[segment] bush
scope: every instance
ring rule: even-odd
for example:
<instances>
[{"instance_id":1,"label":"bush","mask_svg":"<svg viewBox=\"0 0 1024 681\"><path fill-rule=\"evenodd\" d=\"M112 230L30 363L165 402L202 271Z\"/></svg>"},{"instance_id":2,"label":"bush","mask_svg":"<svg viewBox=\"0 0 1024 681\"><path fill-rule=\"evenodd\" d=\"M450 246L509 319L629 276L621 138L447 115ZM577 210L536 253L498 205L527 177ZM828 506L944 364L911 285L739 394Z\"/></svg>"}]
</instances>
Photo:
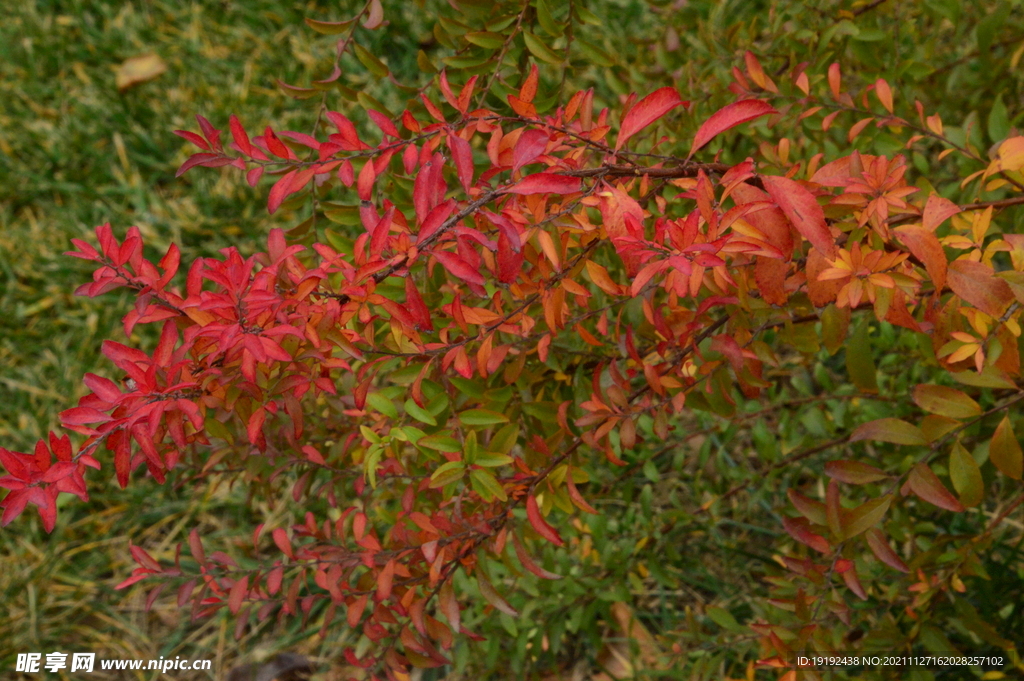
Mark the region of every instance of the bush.
<instances>
[{"instance_id":1,"label":"bush","mask_svg":"<svg viewBox=\"0 0 1024 681\"><path fill-rule=\"evenodd\" d=\"M406 679L411 668L449 667L467 677L528 676L593 661L607 677L753 675L755 668L778 669L782 678L819 678L822 666L795 669L797 655L915 654L976 656L962 665L991 671L1020 665L1013 638L1022 614L1008 595L1023 591L1013 516L1021 513L1019 305L1024 301L1024 239L1013 231L1014 208L1024 203L1024 144L1000 98L987 115L988 153L976 125L945 126L937 103L906 102L935 72L921 72L948 29L971 28L987 60L1010 6L973 18L942 2L873 29L871 2L831 24L796 30L807 8L784 2L759 32L756 2L732 19L729 39L751 43L725 76L716 41L646 14L619 17L663 38L648 51L613 34L581 3L465 3L440 15L432 38L452 56L417 55L421 71L443 70L421 88L401 84L365 37L387 26L385 7L372 0L349 22L306 21L316 32L339 36L330 75L283 91L311 103L311 133L256 128L234 116L178 134L199 149L179 169L233 166L288 226L271 229L265 250L246 257L234 246L183 267L177 245L148 260L140 229L96 228L97 246L76 238L74 256L95 263L94 279L77 291L91 297L126 288L136 299L123 321L130 346L108 339L102 349L122 381L86 373L87 396L60 416L67 435L52 433L27 454L0 448L5 526L34 504L48 532L55 527L60 492L87 498L85 474L108 463L121 487L145 477L204 487L237 481L271 509L214 551L198 526L172 557L130 548L138 567L119 586L150 585L150 605L170 582L195 620L227 610L239 637L263 621L295 619L337 644L352 675ZM906 34L939 28L910 60L900 56ZM892 64L870 48L900 19ZM694 3L702 28L722 26L720 7ZM379 82L370 90L356 90L356 63ZM683 37L697 44L687 63L679 53ZM606 625L636 643L627 647L605 634ZM828 45L848 37L839 62Z\"/></svg>"}]
</instances>

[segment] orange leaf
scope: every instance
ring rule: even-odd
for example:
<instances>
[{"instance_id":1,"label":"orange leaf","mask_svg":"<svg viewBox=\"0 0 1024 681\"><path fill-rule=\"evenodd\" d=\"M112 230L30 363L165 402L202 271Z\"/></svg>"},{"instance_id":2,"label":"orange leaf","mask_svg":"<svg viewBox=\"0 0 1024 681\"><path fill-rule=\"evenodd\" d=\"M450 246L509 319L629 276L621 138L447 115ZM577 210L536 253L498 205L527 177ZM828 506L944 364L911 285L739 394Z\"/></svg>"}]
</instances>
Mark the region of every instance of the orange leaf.
<instances>
[{"instance_id":1,"label":"orange leaf","mask_svg":"<svg viewBox=\"0 0 1024 681\"><path fill-rule=\"evenodd\" d=\"M722 132L767 114L778 113L771 105L764 101L753 99L748 99L729 104L718 111L702 124L693 141L688 156L692 157L694 153Z\"/></svg>"},{"instance_id":2,"label":"orange leaf","mask_svg":"<svg viewBox=\"0 0 1024 681\"><path fill-rule=\"evenodd\" d=\"M624 117L617 140L615 150L619 150L627 140L641 130L659 119L675 107L689 104L680 98L678 91L672 87L663 87L645 97L634 105Z\"/></svg>"},{"instance_id":3,"label":"orange leaf","mask_svg":"<svg viewBox=\"0 0 1024 681\"><path fill-rule=\"evenodd\" d=\"M527 516L529 521L535 530L544 538L558 546L562 546L564 542L553 527L544 520L539 509L536 499L533 495L528 495L526 505Z\"/></svg>"},{"instance_id":4,"label":"orange leaf","mask_svg":"<svg viewBox=\"0 0 1024 681\"><path fill-rule=\"evenodd\" d=\"M568 469L566 475L567 492L570 498L573 503L582 510L587 513L595 515L599 513L586 501L577 488L571 474L571 469Z\"/></svg>"},{"instance_id":5,"label":"orange leaf","mask_svg":"<svg viewBox=\"0 0 1024 681\"><path fill-rule=\"evenodd\" d=\"M890 114L894 112L892 90L886 80L879 78L875 84L875 92L879 100L885 108Z\"/></svg>"},{"instance_id":6,"label":"orange leaf","mask_svg":"<svg viewBox=\"0 0 1024 681\"><path fill-rule=\"evenodd\" d=\"M825 221L824 212L812 194L798 182L784 177L764 176L762 180L767 191L771 197L798 231L818 250L829 260L834 260L837 255L835 242Z\"/></svg>"},{"instance_id":7,"label":"orange leaf","mask_svg":"<svg viewBox=\"0 0 1024 681\"><path fill-rule=\"evenodd\" d=\"M923 227L929 231L933 231L943 222L951 216L960 212L960 208L955 203L936 194L931 194L927 199L923 214Z\"/></svg>"},{"instance_id":8,"label":"orange leaf","mask_svg":"<svg viewBox=\"0 0 1024 681\"><path fill-rule=\"evenodd\" d=\"M931 469L925 463L919 463L911 470L908 481L911 491L920 498L940 508L954 512L961 512L965 510L963 506L956 498L942 483Z\"/></svg>"},{"instance_id":9,"label":"orange leaf","mask_svg":"<svg viewBox=\"0 0 1024 681\"><path fill-rule=\"evenodd\" d=\"M450 581L445 581L442 585L438 594L440 611L445 615L453 632L459 631L460 627L460 609Z\"/></svg>"}]
</instances>

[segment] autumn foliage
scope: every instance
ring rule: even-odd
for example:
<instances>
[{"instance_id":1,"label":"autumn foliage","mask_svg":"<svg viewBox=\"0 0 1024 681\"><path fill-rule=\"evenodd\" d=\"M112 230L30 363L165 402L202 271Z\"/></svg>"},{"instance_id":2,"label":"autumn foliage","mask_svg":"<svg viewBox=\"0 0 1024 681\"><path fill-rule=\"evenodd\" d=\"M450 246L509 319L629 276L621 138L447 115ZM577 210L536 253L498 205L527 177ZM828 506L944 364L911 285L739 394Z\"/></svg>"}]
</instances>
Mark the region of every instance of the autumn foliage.
<instances>
[{"instance_id":1,"label":"autumn foliage","mask_svg":"<svg viewBox=\"0 0 1024 681\"><path fill-rule=\"evenodd\" d=\"M915 417L890 416L852 423L840 440L850 446L824 463L822 484L788 488L775 553L786 578L775 578L770 613L746 623L758 639L754 663L794 679L792 651L842 649L845 644L831 633L857 619L855 602L876 598L887 580L907 579L904 605L911 614L943 590L962 592L988 534L1021 503L1022 452L1011 417L1021 399L1019 335L1024 288L1024 236L993 229L1003 208L1024 202L1024 136L1005 139L985 158L946 137L939 117L904 102L884 79L851 91L837 62L819 73L803 64L769 76L749 51L733 70L732 103L700 117L674 86L631 95L614 107L596 109L593 89L571 93L551 107L538 108L539 71L534 64L500 107L484 75L452 80L445 70L397 116L369 108L358 119L324 107L311 134L279 130L258 121L198 119L198 130L177 132L196 148L178 172L240 172L272 213L312 202L312 218L289 231L273 229L261 251L245 257L238 248L183 264L177 246L149 260L139 229L101 226L69 254L96 267L78 294L95 297L125 287L136 297L124 318L125 335L150 324L160 339L148 348L107 340L102 349L121 381L88 373L88 396L62 414L63 428L25 454L1 449L4 527L34 506L48 531L55 527L59 493L87 498L87 478L112 474L122 486L233 467L251 484L285 485L305 521L259 528L250 539L260 564L245 568L192 531L183 554L164 562L133 546L137 568L121 585L173 582L178 604L199 619L226 607L239 621L317 614L323 630L345 626L362 635L343 652L348 662L381 678L408 679L408 668L446 665L455 638L479 636L460 621L468 596L452 586L459 572L494 611L516 616L494 565L546 580L559 580L538 555L542 545L577 546L575 516L601 513L587 469L625 467L637 448L671 440L680 418L695 410L731 417L748 402L769 398L781 364L845 350L847 380L858 399L871 400L881 392L869 334L872 326L904 330L934 369L924 380L884 388L915 408ZM859 153L852 142L867 129L901 133L907 148L931 144L978 161L977 181L1005 197L959 204L909 181L906 155ZM888 519L963 513L1011 490L989 524L942 561L893 540ZM758 158L726 160L705 150L725 136L768 134ZM839 154L793 149L803 129L841 129L851 146ZM381 4L373 0L359 18L370 30L381 25ZM967 435L987 444L987 461L968 450ZM883 465L875 448L899 452L896 465ZM808 454L799 452L772 465L794 466Z\"/></svg>"}]
</instances>

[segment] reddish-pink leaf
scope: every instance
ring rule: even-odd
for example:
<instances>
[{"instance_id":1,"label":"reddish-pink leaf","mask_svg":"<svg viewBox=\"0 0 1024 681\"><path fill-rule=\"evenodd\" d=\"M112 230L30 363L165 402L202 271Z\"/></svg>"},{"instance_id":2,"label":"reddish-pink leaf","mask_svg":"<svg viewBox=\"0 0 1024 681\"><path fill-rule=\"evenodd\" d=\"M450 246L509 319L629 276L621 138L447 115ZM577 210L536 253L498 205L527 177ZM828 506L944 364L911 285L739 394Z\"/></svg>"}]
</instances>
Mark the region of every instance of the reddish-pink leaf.
<instances>
[{"instance_id":1,"label":"reddish-pink leaf","mask_svg":"<svg viewBox=\"0 0 1024 681\"><path fill-rule=\"evenodd\" d=\"M826 554L831 551L831 547L826 539L820 535L810 531L808 521L804 518L795 518L783 517L783 526L787 533L796 540L804 544L821 553Z\"/></svg>"},{"instance_id":2,"label":"reddish-pink leaf","mask_svg":"<svg viewBox=\"0 0 1024 681\"><path fill-rule=\"evenodd\" d=\"M291 192L292 183L299 171L293 170L287 173L278 180L272 187L269 193L268 202L268 212L272 214L276 211L284 200Z\"/></svg>"},{"instance_id":3,"label":"reddish-pink leaf","mask_svg":"<svg viewBox=\"0 0 1024 681\"><path fill-rule=\"evenodd\" d=\"M276 546L290 559L294 560L294 555L290 539L289 538L285 529L281 528L275 528L272 533L272 538Z\"/></svg>"},{"instance_id":4,"label":"reddish-pink leaf","mask_svg":"<svg viewBox=\"0 0 1024 681\"><path fill-rule=\"evenodd\" d=\"M132 576L115 586L115 590L120 590L128 587L146 578L151 573L140 573Z\"/></svg>"},{"instance_id":5,"label":"reddish-pink leaf","mask_svg":"<svg viewBox=\"0 0 1024 681\"><path fill-rule=\"evenodd\" d=\"M455 134L448 135L448 143L451 150L459 179L465 192L469 193L473 180L474 166L473 161L472 150L469 142Z\"/></svg>"},{"instance_id":6,"label":"reddish-pink leaf","mask_svg":"<svg viewBox=\"0 0 1024 681\"><path fill-rule=\"evenodd\" d=\"M518 617L520 613L510 605L505 600L494 588L482 573L477 572L477 580L481 594L489 604L493 606L498 610L512 617Z\"/></svg>"},{"instance_id":7,"label":"reddish-pink leaf","mask_svg":"<svg viewBox=\"0 0 1024 681\"><path fill-rule=\"evenodd\" d=\"M561 579L561 575L547 571L536 564L523 547L517 535L513 532L512 536L514 548L517 556L524 568L533 574L543 579L554 580Z\"/></svg>"},{"instance_id":8,"label":"reddish-pink leaf","mask_svg":"<svg viewBox=\"0 0 1024 681\"><path fill-rule=\"evenodd\" d=\"M549 141L549 137L547 133L543 131L535 129L531 129L522 133L513 148L512 167L514 173L524 166L533 162L538 156L544 152Z\"/></svg>"},{"instance_id":9,"label":"reddish-pink leaf","mask_svg":"<svg viewBox=\"0 0 1024 681\"><path fill-rule=\"evenodd\" d=\"M241 152L250 156L252 155L252 146L249 137L236 115L232 114L229 118L229 126L235 143Z\"/></svg>"},{"instance_id":10,"label":"reddish-pink leaf","mask_svg":"<svg viewBox=\"0 0 1024 681\"><path fill-rule=\"evenodd\" d=\"M554 528L546 522L542 516L535 498L532 494L527 496L526 508L528 520L535 530L544 538L558 546L562 546L564 542Z\"/></svg>"},{"instance_id":11,"label":"reddish-pink leaf","mask_svg":"<svg viewBox=\"0 0 1024 681\"><path fill-rule=\"evenodd\" d=\"M834 260L837 255L835 243L825 219L823 210L811 193L798 182L784 177L772 176L763 176L762 180L767 192L797 230L802 235L824 256L829 260Z\"/></svg>"},{"instance_id":12,"label":"reddish-pink leaf","mask_svg":"<svg viewBox=\"0 0 1024 681\"><path fill-rule=\"evenodd\" d=\"M460 627L460 611L451 582L448 580L443 583L438 594L438 603L440 610L446 618L453 631L458 631Z\"/></svg>"},{"instance_id":13,"label":"reddish-pink leaf","mask_svg":"<svg viewBox=\"0 0 1024 681\"><path fill-rule=\"evenodd\" d=\"M178 169L175 176L179 177L192 168L198 165L203 165L204 163L223 158L219 154L209 153L197 153L189 157ZM229 163L231 159L224 159Z\"/></svg>"},{"instance_id":14,"label":"reddish-pink leaf","mask_svg":"<svg viewBox=\"0 0 1024 681\"><path fill-rule=\"evenodd\" d=\"M481 274L460 257L456 254L445 251L434 251L433 254L449 273L462 280L480 285L484 285L484 280Z\"/></svg>"},{"instance_id":15,"label":"reddish-pink leaf","mask_svg":"<svg viewBox=\"0 0 1024 681\"><path fill-rule=\"evenodd\" d=\"M830 477L841 482L852 484L865 484L882 480L889 477L885 472L873 466L856 461L848 460L829 461L825 466L825 473Z\"/></svg>"},{"instance_id":16,"label":"reddish-pink leaf","mask_svg":"<svg viewBox=\"0 0 1024 681\"><path fill-rule=\"evenodd\" d=\"M751 99L745 99L728 105L719 110L701 125L692 143L689 153L690 158L699 149L720 133L764 115L778 112L769 104L761 100Z\"/></svg>"},{"instance_id":17,"label":"reddish-pink leaf","mask_svg":"<svg viewBox=\"0 0 1024 681\"><path fill-rule=\"evenodd\" d=\"M242 602L248 591L248 575L246 575L232 585L228 599L228 608L232 614L237 614L241 607Z\"/></svg>"},{"instance_id":18,"label":"reddish-pink leaf","mask_svg":"<svg viewBox=\"0 0 1024 681\"><path fill-rule=\"evenodd\" d=\"M930 231L934 231L939 226L948 218L960 212L960 208L955 203L936 194L931 194L927 199L922 218L924 228Z\"/></svg>"},{"instance_id":19,"label":"reddish-pink leaf","mask_svg":"<svg viewBox=\"0 0 1024 681\"><path fill-rule=\"evenodd\" d=\"M624 117L617 140L615 150L620 149L628 139L644 128L658 120L674 108L681 105L685 106L689 103L681 99L677 90L672 87L663 87L645 97L635 104Z\"/></svg>"},{"instance_id":20,"label":"reddish-pink leaf","mask_svg":"<svg viewBox=\"0 0 1024 681\"><path fill-rule=\"evenodd\" d=\"M377 588L375 597L378 602L386 600L390 598L391 594L395 569L395 560L393 559L387 562L383 570L378 574L377 581Z\"/></svg>"},{"instance_id":21,"label":"reddish-pink leaf","mask_svg":"<svg viewBox=\"0 0 1024 681\"><path fill-rule=\"evenodd\" d=\"M581 183L580 178L542 172L527 177L508 189L508 193L523 195L547 193L558 194L568 194L580 191Z\"/></svg>"},{"instance_id":22,"label":"reddish-pink leaf","mask_svg":"<svg viewBox=\"0 0 1024 681\"><path fill-rule=\"evenodd\" d=\"M1014 300L1013 293L1005 280L995 277L993 269L984 263L961 259L948 264L948 282L950 287L957 296L989 315L998 319Z\"/></svg>"},{"instance_id":23,"label":"reddish-pink leaf","mask_svg":"<svg viewBox=\"0 0 1024 681\"><path fill-rule=\"evenodd\" d=\"M928 465L919 462L911 471L908 478L908 483L911 491L920 498L940 508L954 512L964 512L964 507L959 501L942 483Z\"/></svg>"},{"instance_id":24,"label":"reddish-pink leaf","mask_svg":"<svg viewBox=\"0 0 1024 681\"><path fill-rule=\"evenodd\" d=\"M598 511L591 506L580 493L572 478L571 470L568 470L566 476L567 491L571 501L580 509L587 513L597 515Z\"/></svg>"}]
</instances>

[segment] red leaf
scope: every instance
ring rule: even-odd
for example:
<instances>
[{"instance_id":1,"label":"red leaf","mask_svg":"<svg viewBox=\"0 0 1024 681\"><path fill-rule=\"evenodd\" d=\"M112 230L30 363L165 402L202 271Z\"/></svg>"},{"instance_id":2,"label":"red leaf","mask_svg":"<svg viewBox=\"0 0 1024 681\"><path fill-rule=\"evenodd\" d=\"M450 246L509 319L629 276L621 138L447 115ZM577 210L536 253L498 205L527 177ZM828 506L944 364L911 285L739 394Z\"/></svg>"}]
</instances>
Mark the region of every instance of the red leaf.
<instances>
[{"instance_id":1,"label":"red leaf","mask_svg":"<svg viewBox=\"0 0 1024 681\"><path fill-rule=\"evenodd\" d=\"M755 280L764 301L772 305L785 305L788 299L788 295L785 290L785 281L788 270L787 263L779 259L757 256L755 267Z\"/></svg>"},{"instance_id":2,"label":"red leaf","mask_svg":"<svg viewBox=\"0 0 1024 681\"><path fill-rule=\"evenodd\" d=\"M297 170L292 170L287 173L278 180L272 187L269 193L268 202L268 212L272 214L277 210L286 197L290 194L292 183L298 172Z\"/></svg>"},{"instance_id":3,"label":"red leaf","mask_svg":"<svg viewBox=\"0 0 1024 681\"><path fill-rule=\"evenodd\" d=\"M763 176L762 180L766 190L793 225L807 240L829 260L834 260L837 255L835 243L825 220L824 212L811 193L798 182L784 177Z\"/></svg>"},{"instance_id":4,"label":"red leaf","mask_svg":"<svg viewBox=\"0 0 1024 681\"><path fill-rule=\"evenodd\" d=\"M936 291L941 291L946 283L948 265L946 256L942 246L938 239L931 230L922 227L910 226L905 226L895 229L898 235L914 256L924 264L934 284Z\"/></svg>"},{"instance_id":5,"label":"red leaf","mask_svg":"<svg viewBox=\"0 0 1024 681\"><path fill-rule=\"evenodd\" d=\"M526 506L527 516L529 521L535 530L544 538L558 546L562 546L564 542L553 527L546 523L542 516L535 498L532 494L527 496Z\"/></svg>"},{"instance_id":6,"label":"red leaf","mask_svg":"<svg viewBox=\"0 0 1024 681\"><path fill-rule=\"evenodd\" d=\"M708 143L717 135L727 130L767 114L778 113L771 105L764 101L753 99L747 99L730 104L718 111L702 124L694 139L689 154L690 158L699 149Z\"/></svg>"},{"instance_id":7,"label":"red leaf","mask_svg":"<svg viewBox=\"0 0 1024 681\"><path fill-rule=\"evenodd\" d=\"M400 133L392 121L384 115L376 110L368 109L367 114L381 130L386 135L396 138L400 137Z\"/></svg>"},{"instance_id":8,"label":"red leaf","mask_svg":"<svg viewBox=\"0 0 1024 681\"><path fill-rule=\"evenodd\" d=\"M928 465L919 462L911 471L908 480L909 487L918 497L940 508L954 512L961 512L965 510L962 504L948 491Z\"/></svg>"},{"instance_id":9,"label":"red leaf","mask_svg":"<svg viewBox=\"0 0 1024 681\"><path fill-rule=\"evenodd\" d=\"M247 423L247 435L250 443L255 445L260 442L262 434L262 429L265 419L266 413L264 407L261 406L252 413Z\"/></svg>"},{"instance_id":10,"label":"red leaf","mask_svg":"<svg viewBox=\"0 0 1024 681\"><path fill-rule=\"evenodd\" d=\"M956 260L948 265L948 283L953 292L959 297L992 317L999 318L1013 301L1014 297L1009 285L1002 279L995 277L993 269L983 263L966 260Z\"/></svg>"},{"instance_id":11,"label":"red leaf","mask_svg":"<svg viewBox=\"0 0 1024 681\"><path fill-rule=\"evenodd\" d=\"M622 122L617 140L615 150L620 149L628 139L644 128L656 121L677 106L689 104L681 99L677 90L672 87L663 87L645 97L634 105L625 116Z\"/></svg>"},{"instance_id":12,"label":"red leaf","mask_svg":"<svg viewBox=\"0 0 1024 681\"><path fill-rule=\"evenodd\" d=\"M60 413L61 422L66 425L80 425L94 423L104 423L112 420L112 417L105 413L93 408L85 407L76 407Z\"/></svg>"},{"instance_id":13,"label":"red leaf","mask_svg":"<svg viewBox=\"0 0 1024 681\"><path fill-rule=\"evenodd\" d=\"M434 251L433 254L449 273L462 280L480 285L484 285L484 280L481 274L470 266L467 262L457 255L446 251Z\"/></svg>"},{"instance_id":14,"label":"red leaf","mask_svg":"<svg viewBox=\"0 0 1024 681\"><path fill-rule=\"evenodd\" d=\"M132 585L146 578L150 573L140 573L142 574L137 574L127 579L115 586L115 590L120 590Z\"/></svg>"},{"instance_id":15,"label":"red leaf","mask_svg":"<svg viewBox=\"0 0 1024 681\"><path fill-rule=\"evenodd\" d=\"M511 194L525 195L546 193L561 194L580 192L581 182L580 178L573 177L551 173L543 172L525 178L507 190Z\"/></svg>"}]
</instances>

